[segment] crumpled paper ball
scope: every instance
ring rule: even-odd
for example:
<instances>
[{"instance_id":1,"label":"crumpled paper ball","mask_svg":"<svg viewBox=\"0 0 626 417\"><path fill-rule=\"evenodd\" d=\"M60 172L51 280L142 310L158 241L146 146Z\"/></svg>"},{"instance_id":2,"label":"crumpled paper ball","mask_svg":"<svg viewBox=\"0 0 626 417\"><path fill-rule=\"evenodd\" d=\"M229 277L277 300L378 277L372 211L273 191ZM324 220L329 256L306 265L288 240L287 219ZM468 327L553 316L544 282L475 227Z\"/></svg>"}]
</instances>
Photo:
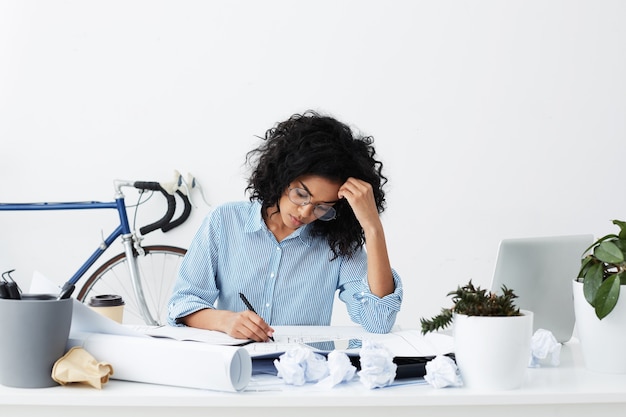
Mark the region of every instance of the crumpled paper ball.
<instances>
[{"instance_id":1,"label":"crumpled paper ball","mask_svg":"<svg viewBox=\"0 0 626 417\"><path fill-rule=\"evenodd\" d=\"M425 367L426 371L424 378L430 385L436 388L442 388L450 386L455 387L462 386L463 382L458 367L453 359L444 355L437 355L436 357L428 362Z\"/></svg>"},{"instance_id":2,"label":"crumpled paper ball","mask_svg":"<svg viewBox=\"0 0 626 417\"><path fill-rule=\"evenodd\" d=\"M110 364L103 362L99 362L90 354L86 350L79 346L74 346L66 354L55 362L52 371L52 379L62 385L70 383L84 383L90 385L95 388L101 389L103 384L107 383L111 375L113 375L113 368Z\"/></svg>"},{"instance_id":3,"label":"crumpled paper ball","mask_svg":"<svg viewBox=\"0 0 626 417\"><path fill-rule=\"evenodd\" d=\"M327 360L329 372L329 375L317 383L318 386L327 388L331 388L341 383L350 381L354 378L356 371L356 367L352 365L348 356L346 353L339 351L331 351L328 355Z\"/></svg>"},{"instance_id":4,"label":"crumpled paper ball","mask_svg":"<svg viewBox=\"0 0 626 417\"><path fill-rule=\"evenodd\" d=\"M359 379L366 387L370 389L388 386L395 380L397 366L393 361L393 355L388 348L381 344L371 340L364 340L360 353L360 359L361 369L358 373Z\"/></svg>"},{"instance_id":5,"label":"crumpled paper ball","mask_svg":"<svg viewBox=\"0 0 626 417\"><path fill-rule=\"evenodd\" d=\"M316 382L327 376L329 373L328 365L325 357L312 351L308 348L301 346L294 346L281 355L274 361L274 365L278 371L277 376L283 379L285 383L292 385L303 385L307 382Z\"/></svg>"},{"instance_id":6,"label":"crumpled paper ball","mask_svg":"<svg viewBox=\"0 0 626 417\"><path fill-rule=\"evenodd\" d=\"M545 329L537 329L533 335L531 341L531 355L528 367L539 367L547 362L543 361L550 356L549 365L554 366L558 366L560 363L560 359L561 345L550 331Z\"/></svg>"}]
</instances>

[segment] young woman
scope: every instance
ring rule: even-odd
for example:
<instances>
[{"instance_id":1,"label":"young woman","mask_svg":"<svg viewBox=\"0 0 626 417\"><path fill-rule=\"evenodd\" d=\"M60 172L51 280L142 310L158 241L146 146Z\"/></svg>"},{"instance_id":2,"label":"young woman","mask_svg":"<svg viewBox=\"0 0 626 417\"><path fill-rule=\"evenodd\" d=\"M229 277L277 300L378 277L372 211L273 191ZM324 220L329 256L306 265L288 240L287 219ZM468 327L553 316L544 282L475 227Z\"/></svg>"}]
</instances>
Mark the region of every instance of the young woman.
<instances>
[{"instance_id":1,"label":"young woman","mask_svg":"<svg viewBox=\"0 0 626 417\"><path fill-rule=\"evenodd\" d=\"M246 161L253 169L246 189L250 194L250 201L227 203L217 207L207 216L192 241L181 266L169 307L169 323L221 331L238 338L266 341L273 335L272 325L330 325L335 292L346 305L351 319L370 332L385 333L391 330L402 301L401 279L390 266L383 227L379 215L385 209L385 195L382 188L388 179L382 173L382 163L377 160L372 137L355 137L349 127L333 118L310 111L295 115L268 130L261 145L248 153Z\"/></svg>"}]
</instances>

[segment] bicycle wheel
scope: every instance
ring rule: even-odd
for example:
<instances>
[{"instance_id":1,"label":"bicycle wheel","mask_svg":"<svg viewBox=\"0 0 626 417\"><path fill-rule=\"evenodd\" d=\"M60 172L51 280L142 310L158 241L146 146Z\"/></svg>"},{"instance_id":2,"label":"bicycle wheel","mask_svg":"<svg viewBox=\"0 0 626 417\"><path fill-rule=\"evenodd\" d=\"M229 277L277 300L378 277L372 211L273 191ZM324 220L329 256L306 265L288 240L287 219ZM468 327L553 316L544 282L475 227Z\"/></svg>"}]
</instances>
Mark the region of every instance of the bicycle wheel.
<instances>
[{"instance_id":1,"label":"bicycle wheel","mask_svg":"<svg viewBox=\"0 0 626 417\"><path fill-rule=\"evenodd\" d=\"M165 324L167 319L167 303L171 295L177 272L186 250L178 247L158 245L144 247L145 255L134 254L138 266L139 274L147 306L151 314L159 324ZM79 291L77 299L82 302L88 302L92 296L107 294L121 295L125 303L123 323L134 325L145 325L134 291L130 276L128 264L125 253L120 253L103 264L92 274Z\"/></svg>"}]
</instances>

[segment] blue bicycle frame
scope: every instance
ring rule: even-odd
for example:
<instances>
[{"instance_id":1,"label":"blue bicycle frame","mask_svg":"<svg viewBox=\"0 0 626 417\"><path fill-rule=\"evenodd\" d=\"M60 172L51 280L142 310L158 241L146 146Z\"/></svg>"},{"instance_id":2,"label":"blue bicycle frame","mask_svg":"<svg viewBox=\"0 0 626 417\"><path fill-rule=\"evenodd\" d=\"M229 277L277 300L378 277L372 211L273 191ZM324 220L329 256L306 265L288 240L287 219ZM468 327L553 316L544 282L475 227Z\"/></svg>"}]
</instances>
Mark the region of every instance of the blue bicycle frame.
<instances>
[{"instance_id":1,"label":"blue bicycle frame","mask_svg":"<svg viewBox=\"0 0 626 417\"><path fill-rule=\"evenodd\" d=\"M0 211L38 211L61 210L79 210L102 209L114 209L118 210L120 223L118 227L113 231L64 285L61 292L60 298L66 298L70 296L74 289L75 285L87 271L100 257L106 250L118 237L126 235L130 237L131 233L126 210L124 196L117 198L115 202L102 202L92 201L86 202L40 203L16 203L0 204Z\"/></svg>"},{"instance_id":2,"label":"blue bicycle frame","mask_svg":"<svg viewBox=\"0 0 626 417\"><path fill-rule=\"evenodd\" d=\"M125 254L129 265L132 284L143 317L146 323L157 324L147 308L143 291L139 278L138 268L133 251L133 236L128 219L125 203L125 197L121 190L122 186L128 186L143 190L160 191L167 198L168 208L166 215L158 221L141 228L142 234L146 234L153 230L160 228L165 231L183 222L189 214L190 206L189 200L179 193L185 203L185 210L182 217L171 223L176 204L173 195L168 194L157 182L126 181L116 180L115 185L115 202L101 202L95 201L73 202L13 203L0 203L0 211L35 211L113 209L117 210L119 217L119 225L102 243L74 274L62 287L58 299L69 298L74 290L77 282L102 255L117 238L121 236Z\"/></svg>"}]
</instances>

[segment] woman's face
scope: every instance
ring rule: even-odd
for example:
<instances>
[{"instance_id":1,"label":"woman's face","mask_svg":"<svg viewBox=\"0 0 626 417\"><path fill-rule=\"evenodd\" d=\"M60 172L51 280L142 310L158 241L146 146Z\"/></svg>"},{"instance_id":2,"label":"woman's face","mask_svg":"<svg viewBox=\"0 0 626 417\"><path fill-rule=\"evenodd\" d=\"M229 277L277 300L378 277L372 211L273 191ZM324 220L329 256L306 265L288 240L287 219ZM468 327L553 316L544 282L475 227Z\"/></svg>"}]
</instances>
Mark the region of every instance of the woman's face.
<instances>
[{"instance_id":1,"label":"woman's face","mask_svg":"<svg viewBox=\"0 0 626 417\"><path fill-rule=\"evenodd\" d=\"M297 178L291 182L289 186L285 191L279 201L280 215L285 226L290 229L294 230L321 218L332 216L333 210L327 211L339 200L338 193L341 184L337 182L318 176L312 175L306 175Z\"/></svg>"}]
</instances>

